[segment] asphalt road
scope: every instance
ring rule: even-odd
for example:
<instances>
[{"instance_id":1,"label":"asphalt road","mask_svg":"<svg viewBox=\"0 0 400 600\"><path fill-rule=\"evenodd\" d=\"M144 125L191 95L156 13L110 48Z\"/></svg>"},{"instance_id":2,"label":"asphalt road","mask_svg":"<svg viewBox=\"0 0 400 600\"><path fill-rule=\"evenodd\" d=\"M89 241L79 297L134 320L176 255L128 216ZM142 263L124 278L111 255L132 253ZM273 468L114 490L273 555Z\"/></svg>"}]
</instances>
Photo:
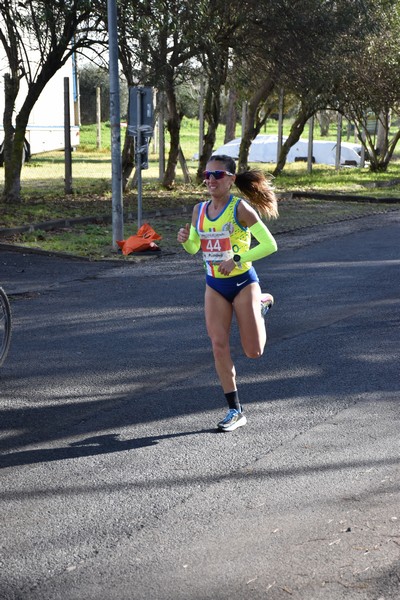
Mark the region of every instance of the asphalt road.
<instances>
[{"instance_id":1,"label":"asphalt road","mask_svg":"<svg viewBox=\"0 0 400 600\"><path fill-rule=\"evenodd\" d=\"M203 320L203 276L199 258L176 255L125 265L80 262L31 254L1 252L0 281L11 296L14 324L10 353L0 372L0 594L1 600L343 600L397 600L400 596L400 423L399 404L400 212L394 212L277 237L280 252L256 264L265 291L273 292L277 302L268 318L269 346L260 361L243 357L235 326L231 334L240 394L249 424L234 433L218 433L214 427L225 411L224 399L217 383Z\"/></svg>"}]
</instances>

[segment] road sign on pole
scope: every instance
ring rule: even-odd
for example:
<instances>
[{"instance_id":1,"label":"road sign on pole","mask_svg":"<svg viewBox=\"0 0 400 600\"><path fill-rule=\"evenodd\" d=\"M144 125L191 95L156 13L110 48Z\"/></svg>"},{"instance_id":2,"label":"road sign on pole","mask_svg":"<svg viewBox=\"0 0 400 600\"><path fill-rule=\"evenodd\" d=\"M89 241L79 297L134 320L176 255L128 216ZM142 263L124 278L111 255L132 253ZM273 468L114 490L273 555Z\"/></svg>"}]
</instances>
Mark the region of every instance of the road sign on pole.
<instances>
[{"instance_id":1,"label":"road sign on pole","mask_svg":"<svg viewBox=\"0 0 400 600\"><path fill-rule=\"evenodd\" d=\"M138 195L138 228L140 228L142 223L142 182L141 171L148 168L148 148L150 139L153 133L153 92L151 87L130 87L129 92L128 125L128 134L135 138L135 148Z\"/></svg>"},{"instance_id":2,"label":"road sign on pole","mask_svg":"<svg viewBox=\"0 0 400 600\"><path fill-rule=\"evenodd\" d=\"M128 129L129 136L130 135L136 136L137 132L139 126L141 131L145 136L150 138L153 133L153 91L151 87L130 87L129 92ZM139 101L137 100L138 94L140 97Z\"/></svg>"}]
</instances>

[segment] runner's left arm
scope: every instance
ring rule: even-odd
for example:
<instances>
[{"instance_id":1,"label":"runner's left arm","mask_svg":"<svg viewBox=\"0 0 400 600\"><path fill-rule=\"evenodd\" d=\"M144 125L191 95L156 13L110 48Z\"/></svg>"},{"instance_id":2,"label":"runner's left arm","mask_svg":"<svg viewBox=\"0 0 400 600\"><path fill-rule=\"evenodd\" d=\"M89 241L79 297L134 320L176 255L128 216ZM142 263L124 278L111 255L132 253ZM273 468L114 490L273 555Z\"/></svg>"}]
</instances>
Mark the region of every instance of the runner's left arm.
<instances>
[{"instance_id":1,"label":"runner's left arm","mask_svg":"<svg viewBox=\"0 0 400 600\"><path fill-rule=\"evenodd\" d=\"M277 251L277 244L275 239L265 224L260 219L257 222L249 227L251 233L257 241L257 245L240 255L242 262L251 262L265 257Z\"/></svg>"}]
</instances>

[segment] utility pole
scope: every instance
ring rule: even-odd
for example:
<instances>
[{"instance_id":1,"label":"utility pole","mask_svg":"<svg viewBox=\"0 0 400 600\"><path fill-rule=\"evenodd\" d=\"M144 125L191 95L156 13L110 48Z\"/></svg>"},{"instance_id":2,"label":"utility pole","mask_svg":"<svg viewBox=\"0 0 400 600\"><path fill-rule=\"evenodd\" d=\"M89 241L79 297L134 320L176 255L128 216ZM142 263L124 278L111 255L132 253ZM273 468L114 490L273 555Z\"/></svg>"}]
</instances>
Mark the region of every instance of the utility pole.
<instances>
[{"instance_id":1,"label":"utility pole","mask_svg":"<svg viewBox=\"0 0 400 600\"><path fill-rule=\"evenodd\" d=\"M69 78L65 76L64 81L64 131L65 175L65 194L72 194L72 154L70 128L70 107L69 84Z\"/></svg>"},{"instance_id":2,"label":"utility pole","mask_svg":"<svg viewBox=\"0 0 400 600\"><path fill-rule=\"evenodd\" d=\"M312 115L309 120L308 122L309 126L308 147L307 166L307 170L308 174L312 174L313 154L313 150L314 128L314 115Z\"/></svg>"},{"instance_id":3,"label":"utility pole","mask_svg":"<svg viewBox=\"0 0 400 600\"><path fill-rule=\"evenodd\" d=\"M277 153L277 163L278 163L282 148L283 142L283 123L284 101L284 90L285 89L281 88L279 94L279 107L278 126L278 130Z\"/></svg>"},{"instance_id":4,"label":"utility pole","mask_svg":"<svg viewBox=\"0 0 400 600\"><path fill-rule=\"evenodd\" d=\"M136 110L137 118L137 131L135 141L136 162L137 184L137 197L138 205L137 226L139 230L143 222L142 221L142 155L141 151L142 147L142 133L141 128L142 124L141 120L142 110L142 93L139 87L136 90L136 100L137 106Z\"/></svg>"},{"instance_id":5,"label":"utility pole","mask_svg":"<svg viewBox=\"0 0 400 600\"><path fill-rule=\"evenodd\" d=\"M96 88L96 145L97 149L101 149L101 89L98 85Z\"/></svg>"},{"instance_id":6,"label":"utility pole","mask_svg":"<svg viewBox=\"0 0 400 600\"><path fill-rule=\"evenodd\" d=\"M205 86L203 78L201 78L200 83L199 111L199 137L198 158L199 162L201 157L203 152L204 138L204 102Z\"/></svg>"},{"instance_id":7,"label":"utility pole","mask_svg":"<svg viewBox=\"0 0 400 600\"><path fill-rule=\"evenodd\" d=\"M159 129L158 133L159 137L159 181L162 182L164 177L165 171L165 134L164 130L165 110L165 105L164 92L160 91L158 93L159 115Z\"/></svg>"},{"instance_id":8,"label":"utility pole","mask_svg":"<svg viewBox=\"0 0 400 600\"><path fill-rule=\"evenodd\" d=\"M335 162L335 170L338 171L340 170L341 156L342 130L343 120L342 115L341 113L338 113L337 118L337 141L336 145Z\"/></svg>"},{"instance_id":9,"label":"utility pole","mask_svg":"<svg viewBox=\"0 0 400 600\"><path fill-rule=\"evenodd\" d=\"M120 99L119 80L118 57L117 14L117 9L116 0L107 0L108 18L109 50L109 69L110 91L110 115L111 137L112 184L112 218L113 248L117 248L117 241L123 240L123 213L122 180L121 145L120 110Z\"/></svg>"}]
</instances>

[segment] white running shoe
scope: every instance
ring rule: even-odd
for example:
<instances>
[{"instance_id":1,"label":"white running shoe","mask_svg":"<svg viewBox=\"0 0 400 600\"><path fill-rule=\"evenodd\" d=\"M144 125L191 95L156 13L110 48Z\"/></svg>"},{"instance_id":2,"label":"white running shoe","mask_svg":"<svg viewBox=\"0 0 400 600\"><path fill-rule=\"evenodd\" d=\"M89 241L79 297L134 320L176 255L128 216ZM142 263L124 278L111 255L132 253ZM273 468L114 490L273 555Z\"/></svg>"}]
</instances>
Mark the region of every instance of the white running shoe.
<instances>
[{"instance_id":1,"label":"white running shoe","mask_svg":"<svg viewBox=\"0 0 400 600\"><path fill-rule=\"evenodd\" d=\"M261 313L263 317L265 317L267 313L272 307L274 304L274 299L272 295L268 293L265 293L261 295Z\"/></svg>"},{"instance_id":2,"label":"white running shoe","mask_svg":"<svg viewBox=\"0 0 400 600\"><path fill-rule=\"evenodd\" d=\"M229 409L229 410L225 417L218 424L218 428L223 431L228 431L226 432L232 431L246 424L247 420L244 414L236 409Z\"/></svg>"}]
</instances>

